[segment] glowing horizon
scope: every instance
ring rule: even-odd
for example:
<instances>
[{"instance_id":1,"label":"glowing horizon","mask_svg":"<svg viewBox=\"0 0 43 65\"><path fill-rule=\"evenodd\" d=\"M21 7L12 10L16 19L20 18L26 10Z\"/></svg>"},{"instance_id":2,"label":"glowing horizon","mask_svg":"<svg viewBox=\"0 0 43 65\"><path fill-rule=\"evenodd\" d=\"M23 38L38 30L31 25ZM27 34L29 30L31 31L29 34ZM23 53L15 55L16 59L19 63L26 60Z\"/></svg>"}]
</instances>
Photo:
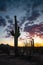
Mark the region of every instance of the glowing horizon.
<instances>
[{"instance_id":1,"label":"glowing horizon","mask_svg":"<svg viewBox=\"0 0 43 65\"><path fill-rule=\"evenodd\" d=\"M31 46L31 44L30 41L32 40L32 38L34 39L34 45L35 47L40 47L40 46L43 46L43 38L41 38L38 36L37 35L34 35L34 37L31 38L31 37L29 37L29 33L28 32L22 32L18 40L18 46L22 47L25 46L27 44L27 46ZM14 38L5 38L5 40L3 38L2 41L0 41L0 45L2 42L3 44L7 44L11 46L14 46ZM27 43L28 43L28 44Z\"/></svg>"}]
</instances>

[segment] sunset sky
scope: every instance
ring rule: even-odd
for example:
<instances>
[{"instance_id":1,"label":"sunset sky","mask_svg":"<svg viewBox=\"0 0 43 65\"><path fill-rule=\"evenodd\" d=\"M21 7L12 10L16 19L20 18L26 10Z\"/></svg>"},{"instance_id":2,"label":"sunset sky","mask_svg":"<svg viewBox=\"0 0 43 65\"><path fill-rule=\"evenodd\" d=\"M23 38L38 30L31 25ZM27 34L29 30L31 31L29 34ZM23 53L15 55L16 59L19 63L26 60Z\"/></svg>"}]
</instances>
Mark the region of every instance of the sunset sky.
<instances>
[{"instance_id":1,"label":"sunset sky","mask_svg":"<svg viewBox=\"0 0 43 65\"><path fill-rule=\"evenodd\" d=\"M43 46L43 0L0 0L0 44L4 43L2 44L8 44L12 46L14 46L14 38L11 36L10 31L13 30L14 30L14 22L15 24L14 18L15 14L17 16L17 20L18 24L20 27L20 32L21 34L19 38L18 39L18 44L19 46L23 46L27 43L30 44L30 42L33 38L34 40L35 46ZM25 44L24 45L24 43L25 43Z\"/></svg>"}]
</instances>

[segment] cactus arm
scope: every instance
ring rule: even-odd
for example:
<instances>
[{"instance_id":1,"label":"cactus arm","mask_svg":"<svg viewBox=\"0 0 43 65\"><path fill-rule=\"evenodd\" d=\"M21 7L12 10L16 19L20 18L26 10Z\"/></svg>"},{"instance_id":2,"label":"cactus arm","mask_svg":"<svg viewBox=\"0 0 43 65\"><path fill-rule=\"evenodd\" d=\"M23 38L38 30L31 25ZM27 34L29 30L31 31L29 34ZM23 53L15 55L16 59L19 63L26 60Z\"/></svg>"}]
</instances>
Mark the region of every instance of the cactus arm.
<instances>
[{"instance_id":1,"label":"cactus arm","mask_svg":"<svg viewBox=\"0 0 43 65\"><path fill-rule=\"evenodd\" d=\"M11 32L10 30L11 35L14 36L15 36L13 29Z\"/></svg>"}]
</instances>

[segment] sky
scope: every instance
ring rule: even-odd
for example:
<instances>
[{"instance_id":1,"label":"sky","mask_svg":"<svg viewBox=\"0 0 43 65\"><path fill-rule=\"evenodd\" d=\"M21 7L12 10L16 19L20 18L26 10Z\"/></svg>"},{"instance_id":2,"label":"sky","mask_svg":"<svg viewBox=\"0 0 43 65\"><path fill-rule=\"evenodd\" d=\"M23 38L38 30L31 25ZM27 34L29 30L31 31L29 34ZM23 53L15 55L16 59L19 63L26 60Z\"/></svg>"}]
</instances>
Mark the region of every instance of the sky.
<instances>
[{"instance_id":1,"label":"sky","mask_svg":"<svg viewBox=\"0 0 43 65\"><path fill-rule=\"evenodd\" d=\"M29 44L31 38L32 39L33 38L36 45L37 46L41 46L42 45L43 47L43 0L0 0L0 44L5 43L3 44L8 44L14 46L14 39L10 33L11 30L14 30L14 16L16 15L17 16L17 20L18 24L20 27L20 32L21 34L18 40L18 44L19 46L23 46L24 44L25 42L26 44L26 40ZM21 43L21 41L22 41L22 42Z\"/></svg>"}]
</instances>

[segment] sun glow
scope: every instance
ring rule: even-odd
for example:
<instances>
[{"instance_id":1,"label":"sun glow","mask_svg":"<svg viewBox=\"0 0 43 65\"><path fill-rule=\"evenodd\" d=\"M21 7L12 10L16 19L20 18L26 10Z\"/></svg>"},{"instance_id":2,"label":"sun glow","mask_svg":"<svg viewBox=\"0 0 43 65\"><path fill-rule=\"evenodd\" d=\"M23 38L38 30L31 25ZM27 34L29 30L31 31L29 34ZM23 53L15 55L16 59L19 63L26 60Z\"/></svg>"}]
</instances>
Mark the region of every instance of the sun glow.
<instances>
[{"instance_id":1,"label":"sun glow","mask_svg":"<svg viewBox=\"0 0 43 65\"><path fill-rule=\"evenodd\" d=\"M43 39L36 35L35 34L34 39L35 46L43 46Z\"/></svg>"},{"instance_id":2,"label":"sun glow","mask_svg":"<svg viewBox=\"0 0 43 65\"><path fill-rule=\"evenodd\" d=\"M34 38L34 42L37 43L41 43L41 41L40 37L35 35Z\"/></svg>"},{"instance_id":3,"label":"sun glow","mask_svg":"<svg viewBox=\"0 0 43 65\"><path fill-rule=\"evenodd\" d=\"M34 46L36 46L37 47L38 46L39 47L39 46L43 46L43 39L42 38L40 38L40 36L37 36L36 34L34 35L35 36L30 39L30 36L28 32L23 32L21 33L21 36L20 36L21 38L19 39L20 42L22 42L21 45L24 45L24 43L28 43L29 46L31 43L30 42L32 40L32 38L34 39ZM22 41L23 41L23 42ZM27 42L26 42L27 41Z\"/></svg>"},{"instance_id":4,"label":"sun glow","mask_svg":"<svg viewBox=\"0 0 43 65\"><path fill-rule=\"evenodd\" d=\"M38 47L40 46L43 46L43 38L40 38L40 36L37 36L35 33L34 37L31 38L30 37L29 33L27 32L21 32L21 34L19 38L18 39L18 46L22 47L26 45L26 44L29 46L31 46L30 40L31 42L32 38L34 39L34 46L37 46L35 47L39 46ZM11 46L14 46L14 38L4 38L6 39L1 39L0 41L0 45L1 43L8 44ZM27 44L27 43L28 43L29 44Z\"/></svg>"}]
</instances>

